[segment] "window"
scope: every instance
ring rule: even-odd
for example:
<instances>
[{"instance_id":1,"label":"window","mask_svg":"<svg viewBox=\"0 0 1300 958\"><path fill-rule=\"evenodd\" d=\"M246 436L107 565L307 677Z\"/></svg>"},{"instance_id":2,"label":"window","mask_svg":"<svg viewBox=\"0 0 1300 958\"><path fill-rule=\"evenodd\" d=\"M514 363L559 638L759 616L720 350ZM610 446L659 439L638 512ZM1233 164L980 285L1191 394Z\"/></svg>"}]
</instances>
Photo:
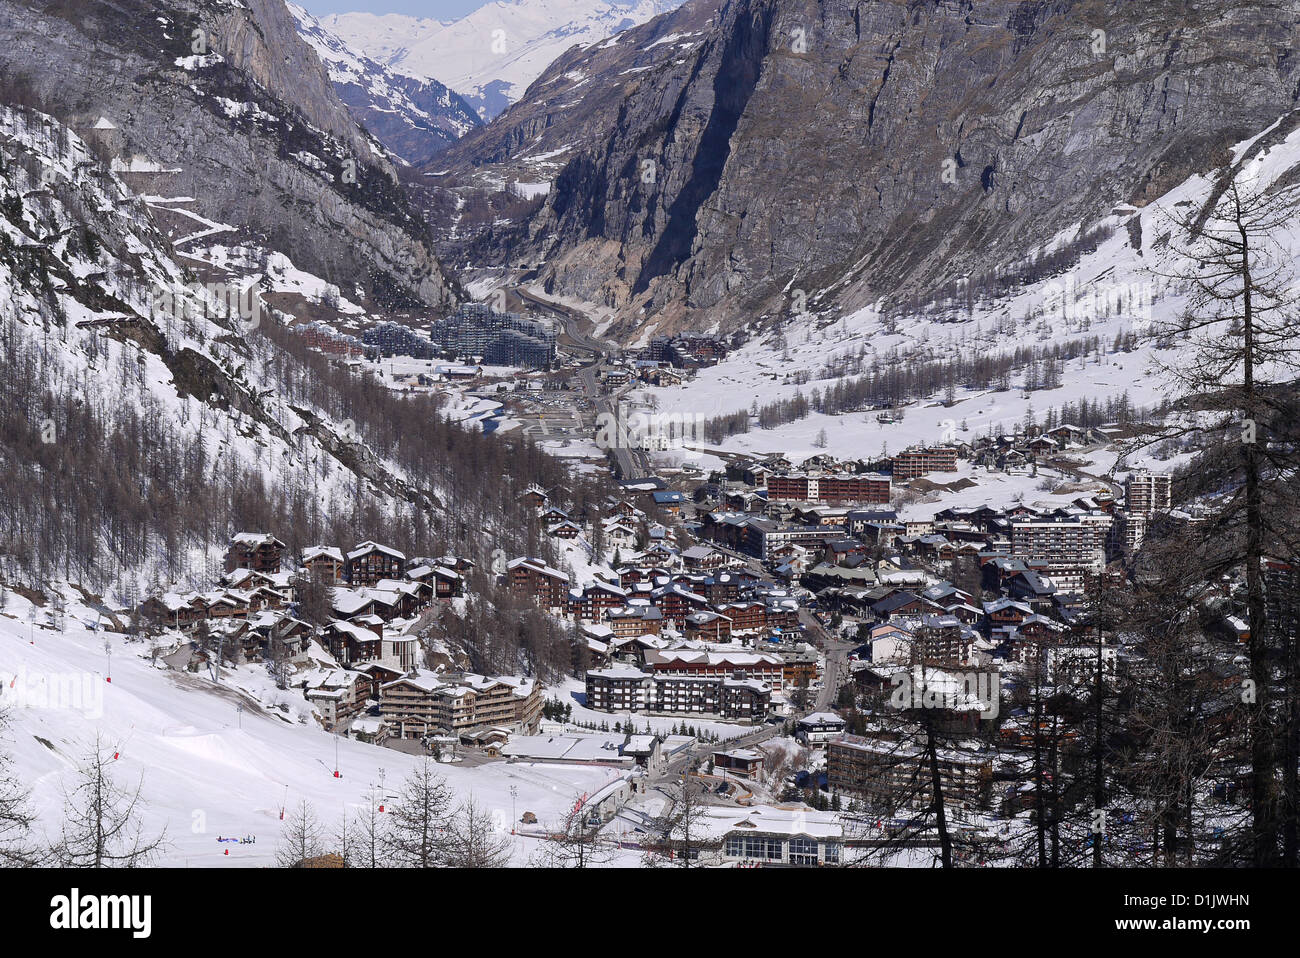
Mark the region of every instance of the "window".
<instances>
[{"instance_id":1,"label":"window","mask_svg":"<svg viewBox=\"0 0 1300 958\"><path fill-rule=\"evenodd\" d=\"M832 842L827 842L824 847L824 859L827 864L838 864L840 859L840 848L838 843Z\"/></svg>"},{"instance_id":2,"label":"window","mask_svg":"<svg viewBox=\"0 0 1300 958\"><path fill-rule=\"evenodd\" d=\"M818 863L818 845L816 841L802 836L790 839L789 844L789 858L790 864L799 865L814 865Z\"/></svg>"}]
</instances>

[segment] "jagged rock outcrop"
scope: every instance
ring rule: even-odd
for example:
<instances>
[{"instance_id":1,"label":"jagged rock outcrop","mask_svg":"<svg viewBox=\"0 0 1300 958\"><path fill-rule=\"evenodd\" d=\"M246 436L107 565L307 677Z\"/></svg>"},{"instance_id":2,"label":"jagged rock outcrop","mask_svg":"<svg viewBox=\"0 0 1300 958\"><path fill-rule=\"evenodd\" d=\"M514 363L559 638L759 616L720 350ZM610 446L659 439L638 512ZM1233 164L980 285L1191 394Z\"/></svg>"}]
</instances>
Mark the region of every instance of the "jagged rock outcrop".
<instances>
[{"instance_id":1,"label":"jagged rock outcrop","mask_svg":"<svg viewBox=\"0 0 1300 958\"><path fill-rule=\"evenodd\" d=\"M340 102L316 53L300 37L283 0L249 0L200 3L193 0L74 0L57 4L26 0L0 0L0 58L4 99L25 101L59 118L107 153L128 161L138 156L167 171L150 182L151 189L194 198L194 209L209 220L244 228L306 269L350 290L358 287L372 303L446 307L458 294L426 244L424 226L409 210L393 166Z\"/></svg>"},{"instance_id":2,"label":"jagged rock outcrop","mask_svg":"<svg viewBox=\"0 0 1300 958\"><path fill-rule=\"evenodd\" d=\"M1229 145L1257 132L1295 106L1299 76L1291 38L1300 2L1122 2L1118 0L940 0L692 0L681 9L626 33L613 46L573 51L539 78L521 103L443 156L462 177L518 167L528 156L566 148L545 204L508 243L482 243L505 263L536 265L549 288L622 308L624 334L643 333L647 318L667 326L725 324L787 310L792 288L849 306L925 294L962 277L995 273L1023 261L1059 237L1105 218L1118 203L1142 205L1191 173L1221 165Z\"/></svg>"}]
</instances>

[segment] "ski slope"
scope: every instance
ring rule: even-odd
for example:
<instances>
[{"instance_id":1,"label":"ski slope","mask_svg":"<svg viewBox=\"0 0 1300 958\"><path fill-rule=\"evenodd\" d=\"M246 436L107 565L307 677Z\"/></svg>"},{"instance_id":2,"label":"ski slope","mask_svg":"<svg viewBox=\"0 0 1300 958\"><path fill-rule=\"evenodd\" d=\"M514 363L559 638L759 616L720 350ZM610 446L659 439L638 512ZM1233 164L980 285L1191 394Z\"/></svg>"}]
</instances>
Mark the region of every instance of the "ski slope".
<instances>
[{"instance_id":1,"label":"ski slope","mask_svg":"<svg viewBox=\"0 0 1300 958\"><path fill-rule=\"evenodd\" d=\"M327 834L361 808L371 786L384 782L385 801L390 807L403 779L421 759L395 750L336 737L311 724L304 724L230 687L229 677L218 686L208 674L170 670L151 664L147 645L92 628L96 614L84 605L70 601L64 633L46 627L48 616L12 593L0 618L0 702L9 716L2 746L13 756L20 780L29 786L42 836L58 837L65 790L76 785L76 769L99 736L117 758L110 762L114 782L129 792L140 784L143 833L146 838L165 830L168 845L154 864L213 867L274 866L281 809L310 801ZM471 769L450 763L438 766L460 802L470 798L507 832L512 814L534 811L541 825L556 824L581 796L598 790L626 772L608 767L494 762ZM524 865L536 851L537 839L512 835L514 865ZM236 680L246 685L266 676L260 665L242 668ZM281 693L296 698L300 708L307 705L299 692ZM219 841L252 838L252 842Z\"/></svg>"}]
</instances>

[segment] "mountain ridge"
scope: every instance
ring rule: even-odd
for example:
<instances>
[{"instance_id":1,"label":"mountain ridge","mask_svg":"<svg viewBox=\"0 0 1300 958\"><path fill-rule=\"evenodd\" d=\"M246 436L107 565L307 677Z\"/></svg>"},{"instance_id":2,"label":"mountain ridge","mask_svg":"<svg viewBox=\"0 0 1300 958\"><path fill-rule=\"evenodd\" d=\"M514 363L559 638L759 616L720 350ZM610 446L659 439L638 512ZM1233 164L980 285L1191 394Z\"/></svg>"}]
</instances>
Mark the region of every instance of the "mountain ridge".
<instances>
[{"instance_id":1,"label":"mountain ridge","mask_svg":"<svg viewBox=\"0 0 1300 958\"><path fill-rule=\"evenodd\" d=\"M562 150L542 209L480 241L492 264L530 271L549 291L616 309L615 338L639 338L648 324L663 332L786 316L798 291L816 308L855 309L886 296L897 304L1014 268L1042 252L1057 236L1103 220L1120 204L1140 206L1294 105L1298 78L1294 58L1285 56L1297 3L1127 5L1110 2L908 4L886 0L850 4L844 0L695 0L624 35L628 43L572 51L540 76L522 102L439 158L454 185L514 172L534 152ZM607 91L596 122L582 120L595 88Z\"/></svg>"},{"instance_id":2,"label":"mountain ridge","mask_svg":"<svg viewBox=\"0 0 1300 958\"><path fill-rule=\"evenodd\" d=\"M398 72L419 77L435 76L461 93L489 121L523 94L530 83L555 59L571 47L601 41L621 30L645 21L679 4L680 0L515 0L485 4L460 19L442 21L396 14L349 13L320 17L322 23L373 59Z\"/></svg>"},{"instance_id":3,"label":"mountain ridge","mask_svg":"<svg viewBox=\"0 0 1300 958\"><path fill-rule=\"evenodd\" d=\"M381 64L355 51L301 7L291 3L287 5L298 24L299 32L313 48L325 65L338 96L360 123L394 155L407 164L419 164L429 161L440 151L482 123L480 117L458 93L434 79L422 79L392 72Z\"/></svg>"}]
</instances>

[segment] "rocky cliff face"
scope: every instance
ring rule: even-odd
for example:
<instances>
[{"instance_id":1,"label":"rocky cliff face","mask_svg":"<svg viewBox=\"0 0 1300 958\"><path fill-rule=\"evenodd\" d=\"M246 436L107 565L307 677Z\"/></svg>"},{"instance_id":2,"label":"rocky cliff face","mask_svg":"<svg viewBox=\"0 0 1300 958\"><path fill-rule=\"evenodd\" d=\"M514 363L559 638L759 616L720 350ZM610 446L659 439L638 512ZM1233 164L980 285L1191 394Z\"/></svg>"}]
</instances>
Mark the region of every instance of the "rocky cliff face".
<instances>
[{"instance_id":1,"label":"rocky cliff face","mask_svg":"<svg viewBox=\"0 0 1300 958\"><path fill-rule=\"evenodd\" d=\"M519 264L547 261L540 274L551 288L622 308L629 337L648 317L663 326L725 324L789 310L792 290L846 305L925 294L960 278L1003 272L1124 203L1140 206L1191 173L1221 165L1228 145L1262 129L1295 106L1298 80L1293 34L1300 2L1010 2L855 0L694 0L679 10L625 34L615 46L575 51L552 66L520 104L446 155L465 176L563 148L550 193L517 249L497 246L498 255Z\"/></svg>"},{"instance_id":2,"label":"rocky cliff face","mask_svg":"<svg viewBox=\"0 0 1300 958\"><path fill-rule=\"evenodd\" d=\"M187 0L67 0L58 4L31 0L0 0L0 46L5 98L26 101L61 119L103 151L128 163L136 156L171 171L151 184L176 196L194 196L196 210L207 219L244 228L291 258L299 266L348 288L359 287L373 303L445 307L457 293L423 240L423 227L411 214L391 163L341 104L317 55L300 37L282 0L223 0L211 4Z\"/></svg>"}]
</instances>

